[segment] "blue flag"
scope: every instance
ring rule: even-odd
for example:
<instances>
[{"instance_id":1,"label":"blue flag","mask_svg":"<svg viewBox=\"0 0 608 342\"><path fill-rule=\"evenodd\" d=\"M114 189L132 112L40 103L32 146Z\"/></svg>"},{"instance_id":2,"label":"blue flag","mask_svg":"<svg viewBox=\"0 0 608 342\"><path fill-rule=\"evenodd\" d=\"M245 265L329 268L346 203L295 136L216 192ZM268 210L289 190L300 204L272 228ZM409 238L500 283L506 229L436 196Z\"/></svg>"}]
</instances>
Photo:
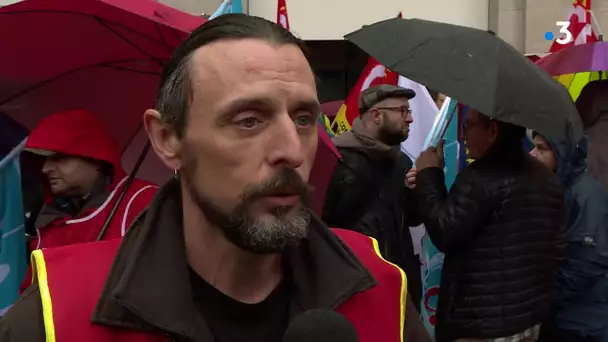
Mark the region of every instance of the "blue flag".
<instances>
[{"instance_id":1,"label":"blue flag","mask_svg":"<svg viewBox=\"0 0 608 342\"><path fill-rule=\"evenodd\" d=\"M436 315L444 256L433 244L427 233L422 239L421 243L422 279L422 300L420 313L424 324L432 339L434 340L435 332ZM457 101L446 97L444 105L438 116L437 121L425 144L435 146L441 136L439 132L445 131L443 138L445 141L444 147L445 167L444 171L445 175L445 185L449 189L455 180L459 170L459 155L460 145L458 139L458 129L459 121L457 116L458 106ZM454 113L451 119L449 119L450 113Z\"/></svg>"},{"instance_id":2,"label":"blue flag","mask_svg":"<svg viewBox=\"0 0 608 342\"><path fill-rule=\"evenodd\" d=\"M2 316L19 297L19 290L27 271L25 231L24 233L24 216L21 187L21 181L19 165L19 152L10 154L0 162L0 316Z\"/></svg>"},{"instance_id":3,"label":"blue flag","mask_svg":"<svg viewBox=\"0 0 608 342\"><path fill-rule=\"evenodd\" d=\"M210 20L222 15L232 13L243 13L242 2L242 0L224 0L220 5L216 11L209 17Z\"/></svg>"}]
</instances>

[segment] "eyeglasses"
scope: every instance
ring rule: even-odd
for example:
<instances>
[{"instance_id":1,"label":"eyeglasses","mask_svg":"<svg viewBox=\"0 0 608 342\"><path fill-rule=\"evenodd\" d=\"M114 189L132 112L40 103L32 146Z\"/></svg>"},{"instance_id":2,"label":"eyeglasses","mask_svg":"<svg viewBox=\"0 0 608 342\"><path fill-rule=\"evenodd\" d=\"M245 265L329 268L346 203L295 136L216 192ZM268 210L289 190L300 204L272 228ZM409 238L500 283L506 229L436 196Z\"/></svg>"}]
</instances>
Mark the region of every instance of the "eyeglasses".
<instances>
[{"instance_id":1,"label":"eyeglasses","mask_svg":"<svg viewBox=\"0 0 608 342\"><path fill-rule=\"evenodd\" d=\"M408 107L404 106L400 107L376 107L376 109L382 110L386 110L391 111L400 112L402 116L411 115L412 113L412 109Z\"/></svg>"},{"instance_id":2,"label":"eyeglasses","mask_svg":"<svg viewBox=\"0 0 608 342\"><path fill-rule=\"evenodd\" d=\"M488 121L483 120L469 121L465 120L463 124L462 125L463 132L465 132L480 125L482 125L485 127L490 124L485 122L487 122ZM490 119L488 122L492 122L492 118L490 118Z\"/></svg>"},{"instance_id":3,"label":"eyeglasses","mask_svg":"<svg viewBox=\"0 0 608 342\"><path fill-rule=\"evenodd\" d=\"M466 121L462 124L462 128L463 132L465 132L479 125L481 123L477 121L468 121L464 120Z\"/></svg>"}]
</instances>

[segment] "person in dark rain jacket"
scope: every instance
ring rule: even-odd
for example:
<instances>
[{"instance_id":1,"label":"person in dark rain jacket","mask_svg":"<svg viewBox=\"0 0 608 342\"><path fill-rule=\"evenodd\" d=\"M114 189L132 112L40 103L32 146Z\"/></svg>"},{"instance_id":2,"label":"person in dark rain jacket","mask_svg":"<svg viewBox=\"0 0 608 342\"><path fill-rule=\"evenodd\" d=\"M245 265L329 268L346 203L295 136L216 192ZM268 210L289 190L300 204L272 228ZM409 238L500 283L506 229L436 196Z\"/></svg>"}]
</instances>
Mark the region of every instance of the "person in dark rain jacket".
<instances>
[{"instance_id":1,"label":"person in dark rain jacket","mask_svg":"<svg viewBox=\"0 0 608 342\"><path fill-rule=\"evenodd\" d=\"M567 233L568 244L566 258L559 271L556 284L556 296L554 300L554 315L543 327L542 341L585 342L608 342L608 276L608 195L600 182L591 176L586 167L586 139L577 144L568 140L554 140L533 132L534 149L530 153L558 175L566 191Z\"/></svg>"},{"instance_id":2,"label":"person in dark rain jacket","mask_svg":"<svg viewBox=\"0 0 608 342\"><path fill-rule=\"evenodd\" d=\"M608 136L606 133L608 129L608 80L597 80L589 83L585 86L576 101L576 105L582 121L588 141L587 166L590 174L601 182L608 192L608 148Z\"/></svg>"}]
</instances>

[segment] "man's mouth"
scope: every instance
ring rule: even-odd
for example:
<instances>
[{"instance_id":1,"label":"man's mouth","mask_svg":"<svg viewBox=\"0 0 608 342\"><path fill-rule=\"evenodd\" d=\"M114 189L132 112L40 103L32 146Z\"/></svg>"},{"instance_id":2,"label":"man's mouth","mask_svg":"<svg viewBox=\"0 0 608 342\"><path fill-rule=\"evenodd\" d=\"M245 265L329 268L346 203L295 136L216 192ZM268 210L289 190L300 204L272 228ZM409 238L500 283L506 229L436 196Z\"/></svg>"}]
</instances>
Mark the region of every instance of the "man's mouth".
<instances>
[{"instance_id":1,"label":"man's mouth","mask_svg":"<svg viewBox=\"0 0 608 342\"><path fill-rule=\"evenodd\" d=\"M266 196L263 198L274 206L283 206L287 207L294 206L300 201L300 196L297 194L275 194L277 195L272 195Z\"/></svg>"}]
</instances>

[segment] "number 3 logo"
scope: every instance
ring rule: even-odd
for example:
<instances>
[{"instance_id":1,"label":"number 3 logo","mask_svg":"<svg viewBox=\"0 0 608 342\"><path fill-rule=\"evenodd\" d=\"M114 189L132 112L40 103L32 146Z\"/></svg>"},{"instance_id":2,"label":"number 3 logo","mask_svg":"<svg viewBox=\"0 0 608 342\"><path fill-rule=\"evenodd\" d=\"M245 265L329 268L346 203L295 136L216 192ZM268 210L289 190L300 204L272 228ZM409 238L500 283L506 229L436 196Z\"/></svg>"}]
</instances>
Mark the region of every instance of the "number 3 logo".
<instances>
[{"instance_id":1,"label":"number 3 logo","mask_svg":"<svg viewBox=\"0 0 608 342\"><path fill-rule=\"evenodd\" d=\"M556 39L556 43L563 45L571 43L573 40L573 36L570 30L569 29L571 23L568 21L557 21L555 25L560 26L560 31L559 31L562 35Z\"/></svg>"}]
</instances>

